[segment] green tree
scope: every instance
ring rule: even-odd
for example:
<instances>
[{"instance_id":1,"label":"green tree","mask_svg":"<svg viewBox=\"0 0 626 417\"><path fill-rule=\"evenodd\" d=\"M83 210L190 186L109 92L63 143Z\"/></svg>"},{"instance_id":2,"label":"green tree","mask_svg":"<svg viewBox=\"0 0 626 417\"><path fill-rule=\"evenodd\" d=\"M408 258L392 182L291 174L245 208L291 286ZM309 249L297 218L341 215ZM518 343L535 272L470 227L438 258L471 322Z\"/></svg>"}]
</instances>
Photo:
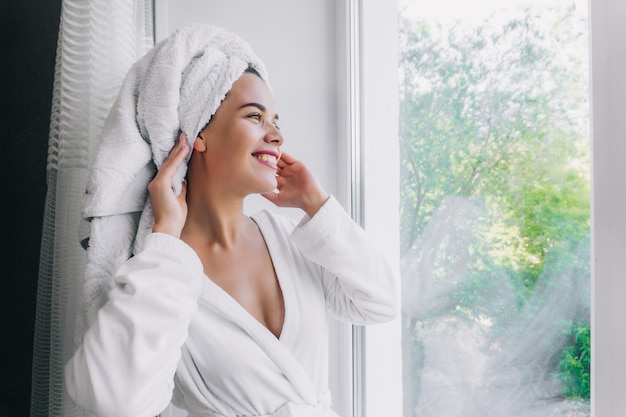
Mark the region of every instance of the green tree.
<instances>
[{"instance_id":1,"label":"green tree","mask_svg":"<svg viewBox=\"0 0 626 417\"><path fill-rule=\"evenodd\" d=\"M588 254L575 250L588 236L590 225L589 194L588 89L586 53L586 23L576 17L574 5L547 12L528 9L521 16L498 25L492 18L477 26L456 25L445 27L426 21L411 21L400 15L400 71L401 251L419 260L402 258L405 264L422 262L430 256L430 277L403 276L403 285L417 279L439 280L456 263L465 263L463 275L447 300L437 304L437 311L405 308L404 322L405 366L413 374L404 377L410 404L405 404L405 415L412 415L419 376L419 336L415 334L416 321L437 314L459 314L471 319L486 316L495 322L500 332L522 332L520 314L531 316L542 309L547 299L534 299L531 307L526 305L540 276L555 277L571 273L573 263L588 262ZM475 237L463 240L463 251L446 251L445 247L460 246L454 239L440 239L438 250L416 247L436 211L444 207L449 196L469 197L484 209L482 217L455 225ZM512 300L493 297L504 286L515 294ZM589 267L584 265L574 271L585 274ZM554 349L549 340L545 349ZM518 327L505 327L511 323L518 323ZM559 279L549 278L555 286Z\"/></svg>"},{"instance_id":2,"label":"green tree","mask_svg":"<svg viewBox=\"0 0 626 417\"><path fill-rule=\"evenodd\" d=\"M564 385L564 394L572 398L579 399L579 398L588 400L590 395L591 334L589 325L580 323L570 324L566 328L566 334L572 338L571 343L563 349L562 354L555 377Z\"/></svg>"}]
</instances>

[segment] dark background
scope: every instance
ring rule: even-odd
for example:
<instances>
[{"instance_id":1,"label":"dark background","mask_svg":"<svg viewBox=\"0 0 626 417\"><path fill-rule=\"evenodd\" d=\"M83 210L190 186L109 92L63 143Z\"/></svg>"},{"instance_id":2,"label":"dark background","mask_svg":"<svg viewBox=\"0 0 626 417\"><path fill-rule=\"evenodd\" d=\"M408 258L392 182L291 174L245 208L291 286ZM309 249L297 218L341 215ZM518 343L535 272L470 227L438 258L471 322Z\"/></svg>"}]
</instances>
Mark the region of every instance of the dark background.
<instances>
[{"instance_id":1,"label":"dark background","mask_svg":"<svg viewBox=\"0 0 626 417\"><path fill-rule=\"evenodd\" d=\"M46 163L56 48L62 0L0 0L0 147L1 185L0 198L2 233L0 276L0 361L0 417L27 417L30 411L31 373L40 247L46 189Z\"/></svg>"}]
</instances>

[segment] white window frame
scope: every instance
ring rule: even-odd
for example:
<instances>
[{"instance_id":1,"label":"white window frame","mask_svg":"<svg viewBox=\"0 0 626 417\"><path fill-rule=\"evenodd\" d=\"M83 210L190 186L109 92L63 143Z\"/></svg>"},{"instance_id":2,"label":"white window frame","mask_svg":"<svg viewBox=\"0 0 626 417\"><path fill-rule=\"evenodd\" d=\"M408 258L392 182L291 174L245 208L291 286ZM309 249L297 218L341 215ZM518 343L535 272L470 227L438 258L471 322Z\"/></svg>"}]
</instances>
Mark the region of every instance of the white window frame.
<instances>
[{"instance_id":1,"label":"white window frame","mask_svg":"<svg viewBox=\"0 0 626 417\"><path fill-rule=\"evenodd\" d=\"M395 267L399 269L399 193L395 184L399 184L398 105L397 0L344 0L337 2L337 32L338 138L346 138L338 143L337 174L343 181L338 182L338 193L345 207L351 207L352 218L363 226ZM352 417L379 416L402 417L402 393L401 330L400 317L390 323L365 328L356 326L340 328L333 338L335 344L331 346L331 369L338 365L335 376L337 380L331 381L335 408L341 416ZM376 375L376 379L367 379L367 369Z\"/></svg>"},{"instance_id":2,"label":"white window frame","mask_svg":"<svg viewBox=\"0 0 626 417\"><path fill-rule=\"evenodd\" d=\"M337 198L344 207L350 207L351 215L357 222L361 223L360 212L363 205L361 201L361 166L360 153L362 141L361 129L360 95L361 91L360 78L360 27L361 21L359 0L342 0L336 2L337 53L336 57L337 69L337 137L345 140L337 140ZM364 333L355 327L333 321L331 325L329 360L330 364L329 383L333 398L333 407L341 416L362 417L362 367L363 345L360 341Z\"/></svg>"},{"instance_id":3,"label":"white window frame","mask_svg":"<svg viewBox=\"0 0 626 417\"><path fill-rule=\"evenodd\" d=\"M622 0L590 0L591 102L592 171L592 203L591 207L592 229L592 318L591 404L593 417L611 417L626 416L626 325L626 304L623 299L626 295L626 83L624 76L626 72L626 3Z\"/></svg>"}]
</instances>

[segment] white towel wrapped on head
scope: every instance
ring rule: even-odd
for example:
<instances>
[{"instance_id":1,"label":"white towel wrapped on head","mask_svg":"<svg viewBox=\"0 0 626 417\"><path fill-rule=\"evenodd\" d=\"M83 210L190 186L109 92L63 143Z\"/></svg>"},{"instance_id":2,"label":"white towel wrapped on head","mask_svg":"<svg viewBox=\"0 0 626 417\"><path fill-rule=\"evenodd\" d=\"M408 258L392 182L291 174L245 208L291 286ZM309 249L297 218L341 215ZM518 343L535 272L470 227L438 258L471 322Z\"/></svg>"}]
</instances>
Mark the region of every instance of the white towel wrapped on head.
<instances>
[{"instance_id":1,"label":"white towel wrapped on head","mask_svg":"<svg viewBox=\"0 0 626 417\"><path fill-rule=\"evenodd\" d=\"M106 292L119 265L140 248L146 235L150 233L154 222L146 187L175 144L181 131L186 133L190 146L215 112L235 81L250 67L254 68L264 80L268 81L265 65L253 52L247 43L233 33L211 25L193 24L181 28L155 46L131 67L123 82L118 96L105 122L91 171L83 204L83 218L89 222L89 231L81 237L81 242L87 250L87 265L84 278L85 310L89 323L97 309L106 301ZM174 176L174 191L179 194L188 167L184 163ZM78 338L82 338L84 329L79 329Z\"/></svg>"}]
</instances>

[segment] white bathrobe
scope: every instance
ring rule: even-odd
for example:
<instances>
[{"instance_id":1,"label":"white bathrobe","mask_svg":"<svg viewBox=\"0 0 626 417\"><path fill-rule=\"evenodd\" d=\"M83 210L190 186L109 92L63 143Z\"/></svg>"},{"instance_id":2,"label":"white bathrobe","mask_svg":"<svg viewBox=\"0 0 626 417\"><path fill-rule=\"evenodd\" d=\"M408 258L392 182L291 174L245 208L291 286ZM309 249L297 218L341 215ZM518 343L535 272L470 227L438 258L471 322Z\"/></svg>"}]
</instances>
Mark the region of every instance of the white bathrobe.
<instances>
[{"instance_id":1,"label":"white bathrobe","mask_svg":"<svg viewBox=\"0 0 626 417\"><path fill-rule=\"evenodd\" d=\"M159 414L171 400L194 416L227 417L333 417L328 388L328 341L327 312L354 324L367 324L387 321L397 314L397 277L390 265L374 248L361 228L352 221L332 196L311 220L306 215L297 226L290 220L264 210L253 216L265 239L284 298L285 319L280 337L276 337L206 275L196 253L181 240L158 232L149 235L141 252L122 265L115 277L116 286L108 293L109 302L99 310L97 320L86 333L84 341L66 367L68 393L81 406L99 416L151 417Z\"/></svg>"}]
</instances>

